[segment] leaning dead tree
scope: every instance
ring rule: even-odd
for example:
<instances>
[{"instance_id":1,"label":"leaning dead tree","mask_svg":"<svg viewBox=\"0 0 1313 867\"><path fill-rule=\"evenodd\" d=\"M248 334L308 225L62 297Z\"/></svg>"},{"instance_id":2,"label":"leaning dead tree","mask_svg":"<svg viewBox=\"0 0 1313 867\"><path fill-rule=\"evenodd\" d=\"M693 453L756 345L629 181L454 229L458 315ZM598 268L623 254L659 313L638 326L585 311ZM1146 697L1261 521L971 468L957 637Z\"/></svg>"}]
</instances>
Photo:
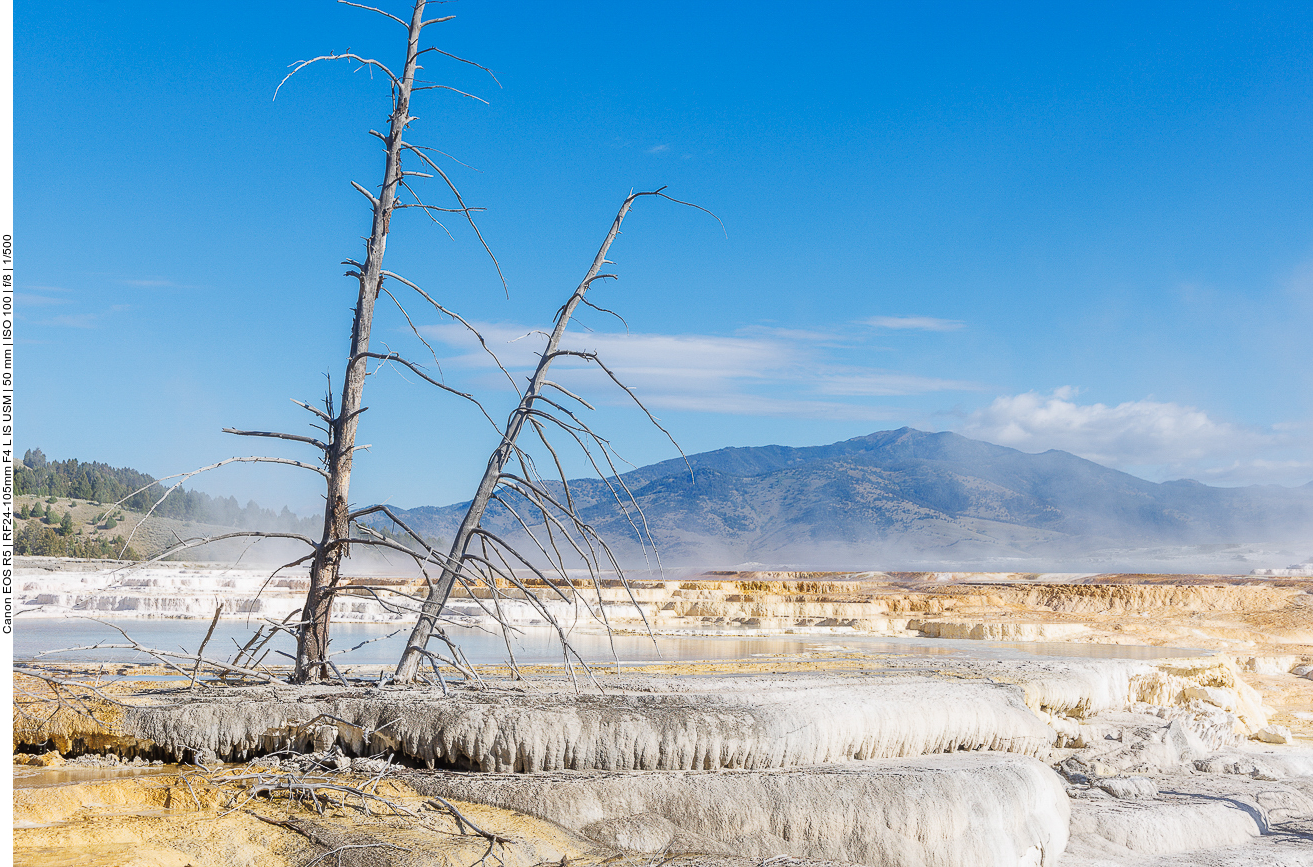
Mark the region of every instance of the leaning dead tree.
<instances>
[{"instance_id":1,"label":"leaning dead tree","mask_svg":"<svg viewBox=\"0 0 1313 867\"><path fill-rule=\"evenodd\" d=\"M568 580L567 557L571 553L586 566L598 594L598 614L605 619L600 574L609 566L628 590L623 571L608 542L578 513L559 455L546 433L549 428L571 439L589 457L644 549L656 549L641 507L616 470L607 441L592 430L568 404L570 400L591 410L587 401L547 377L553 362L566 356L594 364L631 397L655 426L671 437L637 397L595 353L562 348L561 343L571 319L580 304L599 309L584 297L594 282L617 276L602 271L608 252L634 202L645 195L669 198L660 190L630 194L622 204L587 273L556 316L552 332L516 408L512 411L442 565L438 580L429 582L427 595L394 677L404 683L415 679L427 653L427 642L440 631L439 617L456 584L481 584L495 590L502 581L522 591L526 599L538 600L516 575L527 572L558 593L564 601L573 602L573 583ZM509 541L481 526L490 505L495 502L512 515L535 550L527 556ZM560 486L553 491L535 469L531 455L518 444L525 427L530 427L553 458ZM535 562L538 554L544 556L572 593L566 595ZM540 602L537 606L555 628L566 651L570 644L555 617ZM606 461L608 473L592 458L595 451ZM517 503L526 509L527 516L514 509ZM535 535L530 516L541 532Z\"/></svg>"}]
</instances>

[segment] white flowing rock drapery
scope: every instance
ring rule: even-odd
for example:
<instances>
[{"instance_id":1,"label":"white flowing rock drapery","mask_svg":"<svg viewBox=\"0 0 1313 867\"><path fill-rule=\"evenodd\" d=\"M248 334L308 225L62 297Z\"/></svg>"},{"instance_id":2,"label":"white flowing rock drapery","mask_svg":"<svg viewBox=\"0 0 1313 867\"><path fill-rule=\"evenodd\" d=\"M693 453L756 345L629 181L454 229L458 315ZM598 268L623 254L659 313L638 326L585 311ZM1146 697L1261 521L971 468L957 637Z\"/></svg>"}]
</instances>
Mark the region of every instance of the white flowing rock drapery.
<instances>
[{"instance_id":1,"label":"white flowing rock drapery","mask_svg":"<svg viewBox=\"0 0 1313 867\"><path fill-rule=\"evenodd\" d=\"M783 770L621 774L476 775L456 774L417 777L412 784L426 793L511 808L576 829L602 842L638 851L695 851L760 858L782 855L895 867L1045 867L1055 865L1068 840L1069 804L1059 777L1040 761L1020 756L978 753L804 767Z\"/></svg>"},{"instance_id":2,"label":"white flowing rock drapery","mask_svg":"<svg viewBox=\"0 0 1313 867\"><path fill-rule=\"evenodd\" d=\"M143 708L124 711L131 729L163 746L208 751L229 761L283 747L294 730L320 714L354 723L337 727L343 747L359 756L391 750L430 765L495 772L531 772L561 770L694 770L728 768L761 769L972 750L993 750L1034 756L1052 745L1054 733L1026 707L1018 686L916 679L826 685L817 679L747 692L715 680L704 691L669 694L618 693L577 695L566 691L518 691L498 689L421 698L402 692L324 689L319 699L304 689L295 702L277 698L264 688L229 692L225 699L169 708Z\"/></svg>"}]
</instances>

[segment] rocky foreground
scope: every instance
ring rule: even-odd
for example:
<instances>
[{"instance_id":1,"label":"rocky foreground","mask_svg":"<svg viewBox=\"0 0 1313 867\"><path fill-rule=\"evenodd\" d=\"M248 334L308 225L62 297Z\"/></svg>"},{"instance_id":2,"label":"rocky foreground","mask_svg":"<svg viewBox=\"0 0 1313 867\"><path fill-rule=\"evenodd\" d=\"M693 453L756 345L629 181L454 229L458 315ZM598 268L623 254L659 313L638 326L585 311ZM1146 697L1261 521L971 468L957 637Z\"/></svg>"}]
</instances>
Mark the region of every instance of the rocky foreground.
<instances>
[{"instance_id":1,"label":"rocky foreground","mask_svg":"<svg viewBox=\"0 0 1313 867\"><path fill-rule=\"evenodd\" d=\"M279 684L218 687L131 681L147 669L116 668L127 680L101 681L95 691L19 676L14 741L17 764L18 863L89 863L114 846L133 848L131 858L98 863L304 865L330 852L344 864L474 864L481 856L527 867L544 862L931 865L1313 865L1313 665L1308 582L1217 577L1088 576L1057 582L1014 576L868 576L846 579L786 576L712 576L641 597L658 625L816 629L947 636L1046 640L1088 645L1144 641L1216 651L1167 659L931 657L832 651L748 662L612 668L574 686L555 669L519 682L487 670L484 688L464 682L417 690L363 684L294 688ZM137 758L135 768L54 767L80 754ZM45 677L86 684L88 670L45 669ZM70 784L49 789L22 786L62 772Z\"/></svg>"}]
</instances>

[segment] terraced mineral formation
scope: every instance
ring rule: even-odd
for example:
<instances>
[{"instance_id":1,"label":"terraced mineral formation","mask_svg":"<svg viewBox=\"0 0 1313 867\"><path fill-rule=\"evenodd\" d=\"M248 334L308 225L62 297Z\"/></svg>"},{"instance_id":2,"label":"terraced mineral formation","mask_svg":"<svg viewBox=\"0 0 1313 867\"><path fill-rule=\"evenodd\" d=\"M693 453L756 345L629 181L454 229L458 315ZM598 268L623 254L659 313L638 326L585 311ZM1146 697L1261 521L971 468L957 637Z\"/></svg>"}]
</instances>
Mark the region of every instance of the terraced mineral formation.
<instances>
[{"instance_id":1,"label":"terraced mineral formation","mask_svg":"<svg viewBox=\"0 0 1313 867\"><path fill-rule=\"evenodd\" d=\"M989 573L831 573L745 572L690 575L675 581L632 575L629 590L612 577L599 589L583 576L562 591L574 604L548 593L552 615L566 622L589 623L600 605L611 623L622 628L669 630L789 631L986 640L1171 645L1216 649L1297 645L1313 653L1313 579L1215 575L1192 576ZM20 558L15 579L16 607L25 617L84 613L104 617L209 617L222 600L226 617L285 617L299 606L307 579L292 572L269 579L267 571L184 564L133 569L96 567L74 570L36 558ZM419 587L419 575L359 575L349 578L334 607L336 621L387 622L402 618L374 597L388 588L414 593ZM507 585L502 605L512 623L541 623L541 612L521 599L524 591ZM477 621L487 620L476 599L458 590L447 613Z\"/></svg>"},{"instance_id":2,"label":"terraced mineral formation","mask_svg":"<svg viewBox=\"0 0 1313 867\"><path fill-rule=\"evenodd\" d=\"M281 692L262 687L225 690L221 695L118 709L112 733L85 718L65 714L47 724L16 722L15 738L32 745L50 741L62 752L108 748L172 760L207 754L232 762L294 746L307 749L320 729L333 729L328 742L358 756L389 752L421 764L486 771L762 769L968 750L998 750L1033 756L1047 751L1054 733L1025 706L1022 688L1001 684L948 682L918 678L886 682L855 679L840 686L814 677L781 683L707 679L694 691L664 693L621 691L577 695L567 688L463 690L445 698L439 691L315 688ZM671 689L669 680L648 687Z\"/></svg>"},{"instance_id":3,"label":"terraced mineral formation","mask_svg":"<svg viewBox=\"0 0 1313 867\"><path fill-rule=\"evenodd\" d=\"M356 686L118 689L122 704L96 705L96 719L63 710L15 716L15 747L76 753L106 751L168 759L238 761L288 748L315 752L344 769L377 752L391 755L414 791L504 808L572 835L571 862L605 859L607 852L697 851L697 864L749 867L771 857L782 867L825 861L897 867L1012 865L1072 867L1313 867L1313 582L1300 578L1260 579L1233 576L783 575L776 573L637 583L635 594L658 629L773 629L845 634L955 636L965 648L977 641L1041 639L1096 650L1100 644L1141 643L1206 648L1217 653L1149 660L981 655L916 657L844 651L829 660L780 659L769 666L672 664L645 673L599 674L602 690L549 680L425 691ZM98 598L116 598L110 611L179 610L170 600L185 597L200 616L213 612L201 586L218 574L178 570L151 587L109 586L99 574L60 601L104 612ZM602 592L613 621L626 616L618 586ZM231 574L235 598L255 600L255 589ZM275 615L283 602L276 596L257 600ZM155 600L148 605L125 602L136 592ZM374 603L347 595L348 607Z\"/></svg>"},{"instance_id":4,"label":"terraced mineral formation","mask_svg":"<svg viewBox=\"0 0 1313 867\"><path fill-rule=\"evenodd\" d=\"M1055 865L1066 844L1070 810L1061 780L1042 761L1010 755L985 753L846 763L780 770L599 775L591 774L507 775L499 774L414 776L408 780L417 791L509 808L577 830L597 841L639 852L692 851L763 858L783 855L873 865L980 865L986 867Z\"/></svg>"}]
</instances>

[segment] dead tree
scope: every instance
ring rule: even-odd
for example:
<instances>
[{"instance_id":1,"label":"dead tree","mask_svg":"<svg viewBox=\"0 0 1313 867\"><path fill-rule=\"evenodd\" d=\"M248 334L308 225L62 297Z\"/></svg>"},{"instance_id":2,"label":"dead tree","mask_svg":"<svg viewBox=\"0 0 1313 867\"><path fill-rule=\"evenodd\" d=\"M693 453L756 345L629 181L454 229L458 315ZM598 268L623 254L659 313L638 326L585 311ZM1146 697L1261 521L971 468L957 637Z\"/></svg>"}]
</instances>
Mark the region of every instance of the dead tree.
<instances>
[{"instance_id":1,"label":"dead tree","mask_svg":"<svg viewBox=\"0 0 1313 867\"><path fill-rule=\"evenodd\" d=\"M326 677L331 607L341 573L341 565L351 546L349 491L359 418L367 408L362 403L375 307L385 275L383 264L390 222L397 208L417 207L427 212L444 211L471 215L455 189L458 208L435 208L418 201L403 204L398 197L402 189L410 190L408 177L434 177L430 173L403 170L403 155L416 154L428 164L433 164L418 147L403 140L411 120L410 105L414 91L438 88L455 90L442 85L415 85L421 54L441 51L419 45L425 27L452 19L448 16L424 20L426 0L415 0L409 22L377 9L362 6L401 23L407 30L406 58L399 75L377 61L351 54L329 55L298 63L287 77L320 60L349 59L383 73L391 81L392 107L387 134L370 131L384 143L385 155L383 178L378 196L357 183L352 185L368 199L372 207L372 224L362 264L350 259L348 275L356 278L359 285L341 397L334 412L331 402L326 413L311 409L326 426L327 442L295 435L229 430L238 435L271 436L308 443L322 450L327 486L323 531L310 562L310 579L299 632L294 679L299 682ZM445 181L447 176L433 166Z\"/></svg>"},{"instance_id":2,"label":"dead tree","mask_svg":"<svg viewBox=\"0 0 1313 867\"><path fill-rule=\"evenodd\" d=\"M391 219L397 209L418 208L436 222L436 213L458 213L468 221L500 274L500 268L475 224L473 214L446 173L427 154L425 148L406 141L412 96L419 91L441 89L478 99L447 85L416 81L422 55L432 53L472 65L491 74L487 68L434 47L420 48L421 37L426 27L451 20L451 15L424 20L426 0L414 0L408 21L377 8L343 0L338 2L382 15L403 26L407 33L405 60L398 74L377 60L352 53L329 54L298 62L280 83L274 94L297 72L320 61L347 60L386 78L391 90L391 108L387 132L369 131L382 142L385 155L383 177L376 194L354 181L351 185L369 201L373 214L363 262L346 260L358 285L349 349L339 399L334 403L331 386L322 409L295 401L315 416L323 438L280 432L228 429L224 432L239 436L276 438L308 445L319 451L319 466L283 458L256 456L228 459L204 470L235 462L277 463L311 470L324 478L326 499L322 532L317 540L293 534L242 532L209 538L183 539L157 557L227 538L277 536L301 541L310 551L282 568L309 563L310 582L299 626L294 680L299 683L329 676L328 650L331 608L341 575L342 562L353 544L371 544L352 537L353 518L349 505L350 484L360 416L367 410L362 401L369 360L390 358L370 351L371 331L377 302L389 278L414 285L384 269L384 257ZM412 187L413 179L440 177L455 199L455 208L424 204ZM403 157L422 163L429 171L404 170ZM467 398L474 399L425 376L434 385ZM198 471L185 474L165 495L171 493ZM450 312L434 301L433 305L445 313ZM403 201L403 191L414 201Z\"/></svg>"},{"instance_id":3,"label":"dead tree","mask_svg":"<svg viewBox=\"0 0 1313 867\"><path fill-rule=\"evenodd\" d=\"M633 399L654 425L671 437L631 390L593 353L560 348L561 342L573 314L581 304L610 313L584 297L594 282L617 276L601 272L609 250L634 202L645 195L667 198L662 189L632 194L624 200L587 273L556 316L554 327L518 405L510 415L446 557L441 559L441 572L437 582L430 582L426 599L394 676L400 683L414 680L426 655L427 642L438 630L438 619L456 583L479 583L496 590L499 581L520 588L556 628L569 663L570 645L555 618L516 576L517 569L528 572L551 587L554 583L537 565L508 542L480 526L491 502L497 502L513 516L536 549L535 554L545 556L571 592L556 591L564 601L574 601L573 584L568 578L562 544L586 564L598 591L598 611L604 620L599 572L607 565L623 580L624 573L606 540L578 514L558 453L545 433L550 427L574 441L589 456L645 550L656 550L642 509L617 472L606 440L598 435L563 402L569 399L591 409L585 400L548 378L549 367L559 358L570 357L594 364ZM556 497L536 471L532 459L517 443L527 425L550 453L558 471L561 495ZM529 521L513 507L518 499L541 524L542 540L534 533ZM603 470L593 458L594 448L603 458L610 472ZM522 472L507 471L512 462L519 462Z\"/></svg>"},{"instance_id":4,"label":"dead tree","mask_svg":"<svg viewBox=\"0 0 1313 867\"><path fill-rule=\"evenodd\" d=\"M419 53L419 42L423 26L424 0L417 0L409 23L406 60L399 78L380 64L368 63L385 71L392 83L393 105L388 133L384 138L386 155L382 188L377 197L355 184L373 205L372 223L363 267L356 272L359 288L352 328L351 342L338 413L322 418L327 424L328 442L311 442L323 451L327 473L327 495L322 536L311 563L309 587L303 611L303 628L299 631L295 676L297 682L323 677L327 659L331 605L349 535L348 506L350 482L359 418L366 408L362 404L366 369L363 354L368 352L375 305L382 277L382 266L389 226L402 177L403 135L411 119L409 111ZM314 61L299 64L290 75Z\"/></svg>"},{"instance_id":5,"label":"dead tree","mask_svg":"<svg viewBox=\"0 0 1313 867\"><path fill-rule=\"evenodd\" d=\"M595 281L616 276L602 273L608 251L635 200L649 195L676 201L659 190L632 194L624 201L586 275L557 314L553 331L517 407L503 426L497 425L474 396L450 387L397 353L371 351L370 338L376 303L383 293L397 306L413 333L428 345L386 280L415 292L426 304L470 330L519 393L517 384L473 326L412 281L382 267L390 222L397 209L418 208L436 221L435 212L457 213L467 220L500 273L468 207L452 181L424 148L405 140L413 93L439 88L470 96L445 85L417 82L420 56L430 52L489 70L434 47L419 48L424 27L452 19L448 16L424 20L425 0L415 0L409 22L377 8L340 0L344 4L382 14L407 29L406 59L399 75L377 60L351 53L325 55L297 63L278 87L307 66L325 60L349 60L387 77L393 99L387 134L369 131L385 145L384 175L377 195L359 184L351 185L371 202L372 222L363 262L346 260L359 287L340 398L327 394L323 409L295 401L315 416L324 438L279 432L224 429L235 436L276 438L311 446L320 452L320 467L286 458L256 456L227 459L204 470L235 462L263 462L293 466L318 473L327 486L323 528L318 540L293 534L246 531L208 538L186 539L154 558L219 540L245 536L295 539L310 551L275 571L309 563L310 584L299 622L286 627L297 634L294 682L329 679L333 669L328 648L332 602L338 590L343 560L355 545L395 551L413 559L429 586L419 607L398 598L389 603L392 610L417 612L419 618L395 675L403 683L416 679L421 662L442 662L469 679L478 679L438 621L455 584L490 588L492 605L483 610L505 630L509 627L501 608L501 588L514 588L556 628L568 664L571 654L582 663L545 602L524 584L517 572L531 574L566 602L579 603L567 573L567 558L585 562L598 595L595 614L605 623L601 574L613 571L627 587L619 562L605 539L578 514L561 461L547 434L550 429L578 446L604 481L645 553L656 550L644 514L618 472L608 441L594 432L566 402L593 409L584 399L546 377L556 359L568 356L596 366L637 403L653 424L670 435L597 354L561 348L560 341L580 304L603 311L584 296ZM369 361L382 365L399 364L442 391L474 403L501 438L448 554L437 552L384 505L350 510L350 479ZM535 549L530 558L482 526L484 515L493 501L512 515ZM553 458L560 486L545 481L518 441L527 425ZM457 206L445 208L424 204L412 189L410 179L441 177ZM414 541L407 547L385 538L361 521L372 514L386 516ZM446 643L451 653L445 657L426 649L433 636ZM556 583L534 562L543 555L561 581ZM426 172L403 169L403 158L421 162ZM165 495L177 489L199 470L184 475ZM381 586L369 592L397 592ZM402 201L402 190L415 201Z\"/></svg>"}]
</instances>

